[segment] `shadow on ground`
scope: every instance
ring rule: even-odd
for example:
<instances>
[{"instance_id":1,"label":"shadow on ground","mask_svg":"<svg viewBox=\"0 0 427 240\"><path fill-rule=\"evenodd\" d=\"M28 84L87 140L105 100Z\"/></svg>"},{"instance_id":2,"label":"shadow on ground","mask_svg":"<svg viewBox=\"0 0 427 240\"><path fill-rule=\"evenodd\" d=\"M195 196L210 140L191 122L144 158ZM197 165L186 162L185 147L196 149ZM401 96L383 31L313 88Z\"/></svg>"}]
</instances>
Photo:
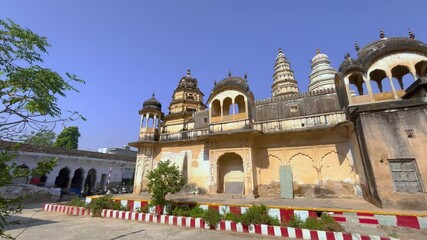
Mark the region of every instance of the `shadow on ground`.
<instances>
[{"instance_id":1,"label":"shadow on ground","mask_svg":"<svg viewBox=\"0 0 427 240\"><path fill-rule=\"evenodd\" d=\"M6 232L7 231L9 230L22 229L26 228L30 226L37 226L55 223L57 222L55 221L46 220L35 218L39 212L38 210L32 217L14 216L7 218L7 221L17 221L20 223L11 225L5 227Z\"/></svg>"}]
</instances>

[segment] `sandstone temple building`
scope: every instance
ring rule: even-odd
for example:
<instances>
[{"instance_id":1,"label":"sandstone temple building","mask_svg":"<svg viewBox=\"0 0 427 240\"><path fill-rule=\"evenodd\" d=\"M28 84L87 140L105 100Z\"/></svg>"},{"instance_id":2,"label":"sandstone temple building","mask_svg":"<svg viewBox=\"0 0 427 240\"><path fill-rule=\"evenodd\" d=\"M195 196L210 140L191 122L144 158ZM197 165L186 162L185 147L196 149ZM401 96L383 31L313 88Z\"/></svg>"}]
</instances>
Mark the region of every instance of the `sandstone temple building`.
<instances>
[{"instance_id":1,"label":"sandstone temple building","mask_svg":"<svg viewBox=\"0 0 427 240\"><path fill-rule=\"evenodd\" d=\"M363 198L378 206L412 209L427 209L427 75L427 45L416 39L411 31L407 37L387 38L381 30L380 39L361 48L356 44L357 56L353 58L348 53L337 71L333 68L327 55L318 50L311 61L311 72L308 92L302 92L299 88L289 61L280 48L275 60L270 99L256 100L246 76L229 76L215 84L206 98L198 86L198 80L189 72L179 80L168 108L162 110L162 104L153 97L145 101L139 113L141 117L138 141L129 144L138 148L135 176L134 194L139 194L146 186L146 173L155 168L159 161L170 160L180 167L188 183L209 194L237 194L247 196L267 196L287 198L300 197L310 198L320 197Z\"/></svg>"}]
</instances>

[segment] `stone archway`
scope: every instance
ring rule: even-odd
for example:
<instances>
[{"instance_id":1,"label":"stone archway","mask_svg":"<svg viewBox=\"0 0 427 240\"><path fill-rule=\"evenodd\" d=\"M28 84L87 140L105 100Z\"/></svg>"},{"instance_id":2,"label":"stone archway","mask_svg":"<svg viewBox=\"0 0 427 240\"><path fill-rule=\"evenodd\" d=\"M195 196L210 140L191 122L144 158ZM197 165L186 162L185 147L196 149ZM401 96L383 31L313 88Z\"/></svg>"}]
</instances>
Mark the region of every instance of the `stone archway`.
<instances>
[{"instance_id":1,"label":"stone archway","mask_svg":"<svg viewBox=\"0 0 427 240\"><path fill-rule=\"evenodd\" d=\"M65 167L60 170L58 175L55 180L55 185L57 188L66 189L68 188L69 181L70 179L69 174L70 176L70 169L67 167Z\"/></svg>"},{"instance_id":2,"label":"stone archway","mask_svg":"<svg viewBox=\"0 0 427 240\"><path fill-rule=\"evenodd\" d=\"M244 176L243 160L241 156L235 153L225 153L218 158L217 166L218 170L217 172L218 176L218 180L217 191L219 193L240 194L244 194L245 185Z\"/></svg>"},{"instance_id":3,"label":"stone archway","mask_svg":"<svg viewBox=\"0 0 427 240\"><path fill-rule=\"evenodd\" d=\"M74 174L71 180L71 182L70 191L74 192L78 194L80 194L83 182L83 171L85 171L81 168L79 168L74 171Z\"/></svg>"},{"instance_id":4,"label":"stone archway","mask_svg":"<svg viewBox=\"0 0 427 240\"><path fill-rule=\"evenodd\" d=\"M92 195L92 192L94 189L96 181L96 170L93 168L88 171L84 186L86 186L85 187L84 191L86 195Z\"/></svg>"}]
</instances>

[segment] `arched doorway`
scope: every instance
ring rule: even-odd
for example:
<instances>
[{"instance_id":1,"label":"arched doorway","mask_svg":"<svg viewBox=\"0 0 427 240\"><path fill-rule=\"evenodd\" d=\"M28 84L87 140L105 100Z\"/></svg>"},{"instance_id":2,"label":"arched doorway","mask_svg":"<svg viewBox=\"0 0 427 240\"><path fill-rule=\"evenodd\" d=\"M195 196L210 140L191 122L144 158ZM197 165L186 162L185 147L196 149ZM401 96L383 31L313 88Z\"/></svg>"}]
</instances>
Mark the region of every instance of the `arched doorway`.
<instances>
[{"instance_id":1,"label":"arched doorway","mask_svg":"<svg viewBox=\"0 0 427 240\"><path fill-rule=\"evenodd\" d=\"M244 194L244 174L243 161L241 156L235 153L226 153L218 158L218 185L217 192L219 193L242 194Z\"/></svg>"},{"instance_id":2,"label":"arched doorway","mask_svg":"<svg viewBox=\"0 0 427 240\"><path fill-rule=\"evenodd\" d=\"M55 185L57 188L66 189L68 188L68 184L70 179L69 175L70 173L70 171L68 167L65 167L60 170L58 175L55 180Z\"/></svg>"},{"instance_id":3,"label":"arched doorway","mask_svg":"<svg viewBox=\"0 0 427 240\"><path fill-rule=\"evenodd\" d=\"M70 192L75 192L76 194L80 194L83 181L83 169L81 168L75 169L73 177L71 181Z\"/></svg>"},{"instance_id":4,"label":"arched doorway","mask_svg":"<svg viewBox=\"0 0 427 240\"><path fill-rule=\"evenodd\" d=\"M96 170L92 168L92 169L89 170L86 178L84 186L85 186L85 191L86 195L92 195L92 191L95 186L96 180Z\"/></svg>"}]
</instances>

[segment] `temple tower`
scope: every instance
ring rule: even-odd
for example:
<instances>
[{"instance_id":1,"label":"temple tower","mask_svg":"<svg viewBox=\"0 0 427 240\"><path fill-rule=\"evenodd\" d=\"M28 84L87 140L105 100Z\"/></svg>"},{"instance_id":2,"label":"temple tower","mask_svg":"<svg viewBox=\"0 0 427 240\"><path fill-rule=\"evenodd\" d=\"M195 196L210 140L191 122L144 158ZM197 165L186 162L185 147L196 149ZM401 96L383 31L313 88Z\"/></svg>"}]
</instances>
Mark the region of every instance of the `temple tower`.
<instances>
[{"instance_id":1,"label":"temple tower","mask_svg":"<svg viewBox=\"0 0 427 240\"><path fill-rule=\"evenodd\" d=\"M272 89L272 93L273 97L284 95L295 94L299 92L297 82L294 77L294 73L291 68L290 64L285 56L282 52L281 48L279 48L279 52L276 58L275 67L274 65L273 83L271 87Z\"/></svg>"},{"instance_id":2,"label":"temple tower","mask_svg":"<svg viewBox=\"0 0 427 240\"><path fill-rule=\"evenodd\" d=\"M327 55L323 53L321 53L319 49L316 49L316 55L312 58L311 63L311 67L312 71L308 78L310 78L309 91L314 91L318 90L335 88L334 79L337 72L331 65L330 61Z\"/></svg>"},{"instance_id":3,"label":"temple tower","mask_svg":"<svg viewBox=\"0 0 427 240\"><path fill-rule=\"evenodd\" d=\"M169 108L169 114L165 116L163 120L164 124L163 133L172 133L182 131L188 129L187 125L187 121L192 117L195 112L205 110L206 106L203 102L203 98L204 94L199 90L197 79L192 77L190 73L190 69L187 70L187 75L181 78L178 85L173 94L171 102Z\"/></svg>"}]
</instances>

